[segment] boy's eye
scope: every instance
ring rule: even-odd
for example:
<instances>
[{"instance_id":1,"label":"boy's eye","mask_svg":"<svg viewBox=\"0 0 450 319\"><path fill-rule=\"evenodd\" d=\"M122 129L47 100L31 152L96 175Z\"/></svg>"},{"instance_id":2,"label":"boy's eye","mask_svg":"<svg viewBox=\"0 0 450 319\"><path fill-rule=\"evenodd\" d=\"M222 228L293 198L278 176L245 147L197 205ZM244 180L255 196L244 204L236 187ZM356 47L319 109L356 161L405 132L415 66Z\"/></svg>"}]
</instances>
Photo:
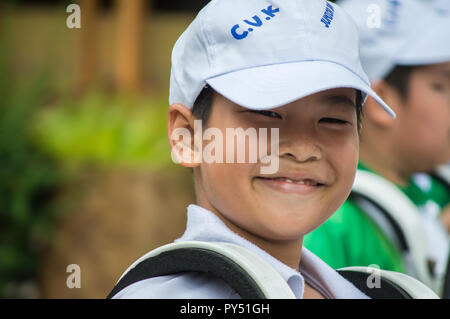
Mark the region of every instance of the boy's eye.
<instances>
[{"instance_id":1,"label":"boy's eye","mask_svg":"<svg viewBox=\"0 0 450 319\"><path fill-rule=\"evenodd\" d=\"M350 124L350 122L343 120L335 118L323 118L319 120L319 123L323 123L338 124L342 125L345 124Z\"/></svg>"},{"instance_id":2,"label":"boy's eye","mask_svg":"<svg viewBox=\"0 0 450 319\"><path fill-rule=\"evenodd\" d=\"M433 82L432 87L435 91L440 91L438 92L444 91L447 87L447 86L441 83L434 83Z\"/></svg>"},{"instance_id":3,"label":"boy's eye","mask_svg":"<svg viewBox=\"0 0 450 319\"><path fill-rule=\"evenodd\" d=\"M278 113L271 111L256 111L252 110L251 113L254 113L268 117L280 119L283 118Z\"/></svg>"}]
</instances>

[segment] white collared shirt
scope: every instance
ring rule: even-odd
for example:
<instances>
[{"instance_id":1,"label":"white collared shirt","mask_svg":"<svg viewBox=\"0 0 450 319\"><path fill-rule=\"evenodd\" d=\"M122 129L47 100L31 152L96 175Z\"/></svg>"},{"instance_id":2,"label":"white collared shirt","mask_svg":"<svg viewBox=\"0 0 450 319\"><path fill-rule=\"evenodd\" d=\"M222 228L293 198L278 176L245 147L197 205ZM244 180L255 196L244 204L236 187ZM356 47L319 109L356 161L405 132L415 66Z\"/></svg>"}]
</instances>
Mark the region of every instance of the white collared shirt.
<instances>
[{"instance_id":1,"label":"white collared shirt","mask_svg":"<svg viewBox=\"0 0 450 319\"><path fill-rule=\"evenodd\" d=\"M302 298L304 293L305 281L328 298L347 299L364 299L369 298L319 258L304 247L302 249L299 272L282 263L257 246L233 232L213 213L197 205L189 205L186 232L175 242L184 241L226 242L242 246L258 254L277 270L290 287L297 298ZM208 299L212 298L223 299L236 299L241 297L222 280L209 274L197 272L186 272L177 274L156 277L140 281L127 287L114 296L113 299L120 298L177 299Z\"/></svg>"}]
</instances>

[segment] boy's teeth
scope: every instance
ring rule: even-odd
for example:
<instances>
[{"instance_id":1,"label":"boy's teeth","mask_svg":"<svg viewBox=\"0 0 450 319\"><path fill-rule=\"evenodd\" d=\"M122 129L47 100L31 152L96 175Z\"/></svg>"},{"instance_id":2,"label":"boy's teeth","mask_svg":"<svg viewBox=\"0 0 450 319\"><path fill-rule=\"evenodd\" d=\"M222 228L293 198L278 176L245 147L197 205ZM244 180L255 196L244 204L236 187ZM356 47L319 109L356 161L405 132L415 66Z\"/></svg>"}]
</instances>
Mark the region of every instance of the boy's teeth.
<instances>
[{"instance_id":1,"label":"boy's teeth","mask_svg":"<svg viewBox=\"0 0 450 319\"><path fill-rule=\"evenodd\" d=\"M311 180L305 180L295 181L288 178L278 178L281 180L288 182L297 184L302 185L316 186L317 184L317 183Z\"/></svg>"}]
</instances>

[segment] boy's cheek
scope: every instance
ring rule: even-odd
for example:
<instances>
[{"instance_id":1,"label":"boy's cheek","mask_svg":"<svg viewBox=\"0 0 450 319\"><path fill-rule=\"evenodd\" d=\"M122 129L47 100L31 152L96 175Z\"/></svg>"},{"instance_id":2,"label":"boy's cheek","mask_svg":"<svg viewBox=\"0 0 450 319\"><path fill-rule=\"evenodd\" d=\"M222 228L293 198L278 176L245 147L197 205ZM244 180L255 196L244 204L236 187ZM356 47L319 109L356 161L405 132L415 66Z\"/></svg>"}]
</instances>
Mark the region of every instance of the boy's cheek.
<instances>
[{"instance_id":1,"label":"boy's cheek","mask_svg":"<svg viewBox=\"0 0 450 319\"><path fill-rule=\"evenodd\" d=\"M450 118L450 114L429 114L425 113L419 114L404 127L403 137L404 141L400 145L415 158L421 158L424 163L428 162L428 165L433 166L444 163L449 160L450 148L450 124L448 118ZM410 135L412 131L414 135Z\"/></svg>"},{"instance_id":2,"label":"boy's cheek","mask_svg":"<svg viewBox=\"0 0 450 319\"><path fill-rule=\"evenodd\" d=\"M352 186L354 181L357 169L359 153L359 143L355 142L354 144L351 144L345 149L334 156L336 160L335 162L335 166L338 171L339 178L341 179L341 183L345 186L344 188L350 192Z\"/></svg>"},{"instance_id":3,"label":"boy's cheek","mask_svg":"<svg viewBox=\"0 0 450 319\"><path fill-rule=\"evenodd\" d=\"M202 174L204 182L209 184L210 189L222 194L233 193L238 192L239 190L249 178L249 172L251 168L249 164L225 163L211 163L213 164L202 163L199 169L203 172Z\"/></svg>"}]
</instances>

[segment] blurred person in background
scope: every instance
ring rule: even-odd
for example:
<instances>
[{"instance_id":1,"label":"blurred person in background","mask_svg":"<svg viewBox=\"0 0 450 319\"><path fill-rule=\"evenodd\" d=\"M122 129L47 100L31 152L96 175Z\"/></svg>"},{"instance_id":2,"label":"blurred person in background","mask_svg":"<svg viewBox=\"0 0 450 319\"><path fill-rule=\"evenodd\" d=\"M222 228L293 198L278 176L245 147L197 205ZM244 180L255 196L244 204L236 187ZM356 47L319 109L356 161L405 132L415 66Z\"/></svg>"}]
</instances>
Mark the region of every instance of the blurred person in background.
<instances>
[{"instance_id":1,"label":"blurred person in background","mask_svg":"<svg viewBox=\"0 0 450 319\"><path fill-rule=\"evenodd\" d=\"M359 28L361 40L361 56L363 67L369 75L373 88L393 109L398 116L393 122L375 107L375 102L369 98L366 103L362 125L360 156L358 169L381 176L401 190L418 209L426 242L430 272L441 279L445 274L448 260L450 219L450 192L449 183L426 172L434 172L438 166L450 161L450 14L439 0L439 6L432 6L430 1L410 0L343 0L337 2L353 17ZM304 245L334 268L359 265L377 265L382 269L409 273L410 266L399 248L382 228L350 197L331 218L304 238Z\"/></svg>"}]
</instances>

